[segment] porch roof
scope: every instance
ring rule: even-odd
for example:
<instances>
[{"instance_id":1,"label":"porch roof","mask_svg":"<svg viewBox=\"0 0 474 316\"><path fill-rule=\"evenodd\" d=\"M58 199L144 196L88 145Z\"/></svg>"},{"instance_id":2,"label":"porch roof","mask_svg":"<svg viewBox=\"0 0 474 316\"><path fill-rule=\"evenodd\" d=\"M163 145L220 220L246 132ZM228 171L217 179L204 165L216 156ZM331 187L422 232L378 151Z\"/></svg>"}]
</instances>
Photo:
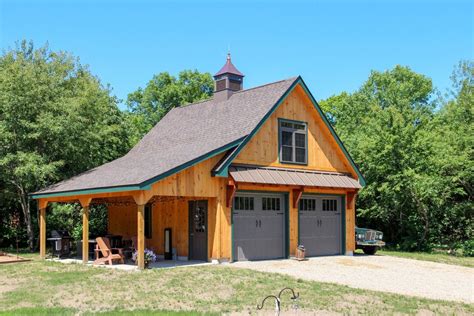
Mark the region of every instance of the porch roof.
<instances>
[{"instance_id":1,"label":"porch roof","mask_svg":"<svg viewBox=\"0 0 474 316\"><path fill-rule=\"evenodd\" d=\"M343 173L327 172L321 172L298 169L277 168L245 165L230 165L229 172L235 182L247 183L285 185L305 186L352 189L359 189L362 187L358 181L351 177Z\"/></svg>"}]
</instances>

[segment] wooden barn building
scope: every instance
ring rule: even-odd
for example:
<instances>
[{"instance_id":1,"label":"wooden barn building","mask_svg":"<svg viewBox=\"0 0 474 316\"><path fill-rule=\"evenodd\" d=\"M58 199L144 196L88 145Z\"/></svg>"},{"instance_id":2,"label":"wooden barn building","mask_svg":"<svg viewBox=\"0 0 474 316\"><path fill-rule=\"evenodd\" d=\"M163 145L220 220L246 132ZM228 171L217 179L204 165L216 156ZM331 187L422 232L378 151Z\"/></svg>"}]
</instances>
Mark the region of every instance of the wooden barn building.
<instances>
[{"instance_id":1,"label":"wooden barn building","mask_svg":"<svg viewBox=\"0 0 474 316\"><path fill-rule=\"evenodd\" d=\"M355 201L358 190L364 185L364 180L356 165L328 121L301 77L287 79L243 90L243 74L238 71L228 55L226 64L215 76L215 93L209 100L174 108L125 156L34 193L32 197L37 200L40 211L40 253L44 258L46 249L46 209L49 202L80 202L84 208L83 223L83 237L87 240L89 236L89 206L93 203L105 203L108 207L108 233L126 236L137 236L138 266L143 269L143 251L146 246L161 255L165 253L165 229L171 238L171 244L180 259L232 261L286 258L294 255L299 243L305 246L307 256L350 254L354 251ZM84 261L89 250L86 242L83 246Z\"/></svg>"}]
</instances>

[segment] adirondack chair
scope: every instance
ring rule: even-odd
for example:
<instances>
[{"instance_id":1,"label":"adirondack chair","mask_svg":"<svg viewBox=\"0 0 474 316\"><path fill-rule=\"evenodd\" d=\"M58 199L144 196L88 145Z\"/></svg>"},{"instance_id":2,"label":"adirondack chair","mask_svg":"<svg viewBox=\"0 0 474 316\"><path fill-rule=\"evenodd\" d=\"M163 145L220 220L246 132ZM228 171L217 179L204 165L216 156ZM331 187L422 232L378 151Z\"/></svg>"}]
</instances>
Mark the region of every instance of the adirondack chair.
<instances>
[{"instance_id":1,"label":"adirondack chair","mask_svg":"<svg viewBox=\"0 0 474 316\"><path fill-rule=\"evenodd\" d=\"M98 258L98 253L96 259L93 263L94 265L99 264L106 264L112 265L113 261L120 261L120 263L124 264L124 257L122 253L121 248L111 248L110 246L110 242L107 238L103 237L100 237L96 238L98 250L99 250L103 257L102 258ZM119 249L117 253L113 254L112 249Z\"/></svg>"}]
</instances>

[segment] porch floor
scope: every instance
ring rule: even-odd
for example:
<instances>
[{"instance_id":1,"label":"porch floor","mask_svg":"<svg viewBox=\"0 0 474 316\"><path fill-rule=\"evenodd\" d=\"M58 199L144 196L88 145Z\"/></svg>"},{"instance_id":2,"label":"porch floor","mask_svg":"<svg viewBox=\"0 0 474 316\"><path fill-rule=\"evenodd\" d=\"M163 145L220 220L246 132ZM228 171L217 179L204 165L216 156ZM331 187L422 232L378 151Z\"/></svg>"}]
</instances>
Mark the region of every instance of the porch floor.
<instances>
[{"instance_id":1,"label":"porch floor","mask_svg":"<svg viewBox=\"0 0 474 316\"><path fill-rule=\"evenodd\" d=\"M170 268L183 267L200 266L216 264L217 263L209 262L192 260L188 261L184 260L159 260L159 262L151 263L149 267L153 269L166 269ZM89 260L87 264L88 266L99 267L128 271L138 271L138 268L135 264L128 262L124 264L115 263L112 265L93 265L93 261ZM67 258L63 259L53 258L51 259L47 259L48 261L57 262L65 264L82 264L82 259Z\"/></svg>"}]
</instances>

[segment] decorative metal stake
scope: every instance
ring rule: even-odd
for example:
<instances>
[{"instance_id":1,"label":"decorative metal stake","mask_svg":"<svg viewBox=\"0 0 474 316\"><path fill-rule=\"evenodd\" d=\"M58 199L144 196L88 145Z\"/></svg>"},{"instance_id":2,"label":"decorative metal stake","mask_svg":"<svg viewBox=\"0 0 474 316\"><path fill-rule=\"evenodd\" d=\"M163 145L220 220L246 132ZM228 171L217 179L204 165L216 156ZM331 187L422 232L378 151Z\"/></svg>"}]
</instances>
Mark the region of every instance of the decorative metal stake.
<instances>
[{"instance_id":1,"label":"decorative metal stake","mask_svg":"<svg viewBox=\"0 0 474 316\"><path fill-rule=\"evenodd\" d=\"M281 296L283 292L287 291L291 291L292 295L293 296L289 298L294 302L293 307L293 309L298 309L298 306L297 301L299 297L299 293L295 293L295 292L292 288L287 287L283 289L279 292L278 296L272 295L270 295L264 298L261 305L257 305L257 309L259 310L263 309L265 302L268 298L274 298L275 302L275 315L280 315L281 307Z\"/></svg>"},{"instance_id":2,"label":"decorative metal stake","mask_svg":"<svg viewBox=\"0 0 474 316\"><path fill-rule=\"evenodd\" d=\"M299 293L297 292L295 295L295 291L291 288L287 287L283 289L282 289L279 294L278 297L281 301L281 294L286 290L291 291L292 293L292 297L289 298L293 301L293 309L298 309L298 305L297 301L299 297Z\"/></svg>"},{"instance_id":3,"label":"decorative metal stake","mask_svg":"<svg viewBox=\"0 0 474 316\"><path fill-rule=\"evenodd\" d=\"M275 300L275 315L280 315L280 305L281 303L279 297L277 297L274 295L270 295L266 297L265 297L262 302L261 306L257 305L257 309L260 310L264 307L265 301L269 298L274 298Z\"/></svg>"}]
</instances>

